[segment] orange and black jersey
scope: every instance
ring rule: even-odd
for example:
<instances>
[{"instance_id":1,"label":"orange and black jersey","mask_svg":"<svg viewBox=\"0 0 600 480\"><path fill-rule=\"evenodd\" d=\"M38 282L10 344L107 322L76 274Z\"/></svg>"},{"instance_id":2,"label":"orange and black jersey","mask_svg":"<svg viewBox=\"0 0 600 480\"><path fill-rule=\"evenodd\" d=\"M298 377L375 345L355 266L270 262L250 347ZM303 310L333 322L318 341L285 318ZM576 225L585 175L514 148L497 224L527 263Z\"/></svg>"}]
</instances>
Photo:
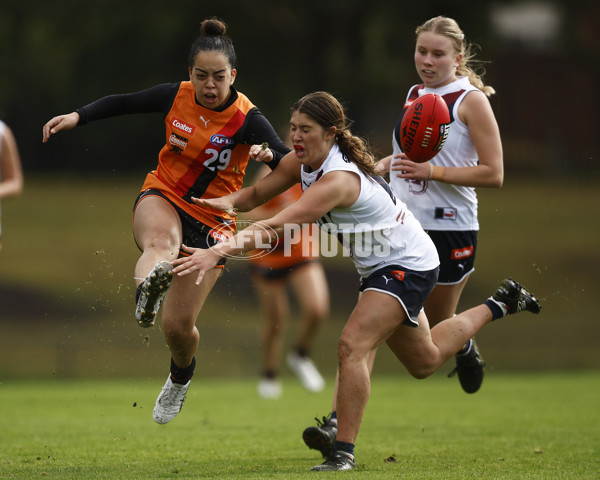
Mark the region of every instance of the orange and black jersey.
<instances>
[{"instance_id":1,"label":"orange and black jersey","mask_svg":"<svg viewBox=\"0 0 600 480\"><path fill-rule=\"evenodd\" d=\"M263 270L284 270L290 267L318 258L320 230L316 224L302 226L299 232L300 238L295 233L294 241L286 235L278 238L265 251L254 250L248 257L251 263ZM287 190L263 204L261 209L270 216L274 215L298 200L302 194L301 184L297 183Z\"/></svg>"},{"instance_id":2,"label":"orange and black jersey","mask_svg":"<svg viewBox=\"0 0 600 480\"><path fill-rule=\"evenodd\" d=\"M192 83L187 81L160 85L140 92L106 96L76 111L80 117L79 125L96 120L124 114L160 112L163 116L166 128L165 143L159 154L157 169L148 174L142 190L157 189L166 195L172 202L209 227L214 227L234 220L221 212L197 206L191 202L191 197L212 198L223 196L241 189L249 155L250 145L267 142L275 158L268 164L272 169L289 150L283 143L272 126L255 105L244 95L231 87L231 95L228 103L218 110L207 109L196 102L195 93Z\"/></svg>"}]
</instances>

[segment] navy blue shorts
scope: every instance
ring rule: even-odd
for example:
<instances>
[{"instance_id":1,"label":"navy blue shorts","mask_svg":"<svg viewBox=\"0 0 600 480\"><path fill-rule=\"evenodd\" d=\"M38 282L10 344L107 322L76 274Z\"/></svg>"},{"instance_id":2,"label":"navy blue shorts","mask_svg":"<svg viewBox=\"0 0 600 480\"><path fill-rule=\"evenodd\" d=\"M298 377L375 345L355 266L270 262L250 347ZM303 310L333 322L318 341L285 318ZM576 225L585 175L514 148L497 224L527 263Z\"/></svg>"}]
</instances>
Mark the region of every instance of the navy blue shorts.
<instances>
[{"instance_id":1,"label":"navy blue shorts","mask_svg":"<svg viewBox=\"0 0 600 480\"><path fill-rule=\"evenodd\" d=\"M439 268L424 272L410 270L397 265L391 265L378 270L374 272L368 277L362 280L359 290L363 292L367 290L373 290L388 294L394 297L399 301L407 316L403 323L412 327L418 327L418 316L422 309L425 301L435 286L438 276Z\"/></svg>"},{"instance_id":2,"label":"navy blue shorts","mask_svg":"<svg viewBox=\"0 0 600 480\"><path fill-rule=\"evenodd\" d=\"M437 284L446 285L458 284L468 275L474 271L474 264L477 246L478 231L436 231L428 230L427 232L436 246L440 260L440 271Z\"/></svg>"},{"instance_id":3,"label":"navy blue shorts","mask_svg":"<svg viewBox=\"0 0 600 480\"><path fill-rule=\"evenodd\" d=\"M172 202L161 192L155 189L149 189L140 193L136 199L134 205L134 212L140 200L148 196L158 196L166 200L176 211L180 218L182 226L182 243L187 246L196 248L207 249L219 242L210 235L211 228L197 220ZM216 264L221 266L225 264L226 259L224 257ZM180 256L189 256L189 253L185 252L180 249Z\"/></svg>"}]
</instances>

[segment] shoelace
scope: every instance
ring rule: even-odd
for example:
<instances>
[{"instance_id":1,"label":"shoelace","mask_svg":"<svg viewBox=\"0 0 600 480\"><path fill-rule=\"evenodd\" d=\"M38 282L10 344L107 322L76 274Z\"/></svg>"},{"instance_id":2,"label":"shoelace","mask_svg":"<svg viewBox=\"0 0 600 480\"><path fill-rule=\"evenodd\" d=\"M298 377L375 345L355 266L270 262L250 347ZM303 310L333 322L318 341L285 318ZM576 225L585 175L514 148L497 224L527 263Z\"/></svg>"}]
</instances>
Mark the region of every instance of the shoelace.
<instances>
[{"instance_id":1,"label":"shoelace","mask_svg":"<svg viewBox=\"0 0 600 480\"><path fill-rule=\"evenodd\" d=\"M314 418L316 421L319 428L332 425L332 422L330 421L330 417L323 416L323 420L322 422L316 417Z\"/></svg>"},{"instance_id":2,"label":"shoelace","mask_svg":"<svg viewBox=\"0 0 600 480\"><path fill-rule=\"evenodd\" d=\"M185 396L182 398L177 398L182 395L182 387L177 387L175 383L172 386L169 390L165 398L165 400L169 402L167 403L174 404L174 400L178 400L181 404L185 401ZM164 402L161 403L164 404Z\"/></svg>"}]
</instances>

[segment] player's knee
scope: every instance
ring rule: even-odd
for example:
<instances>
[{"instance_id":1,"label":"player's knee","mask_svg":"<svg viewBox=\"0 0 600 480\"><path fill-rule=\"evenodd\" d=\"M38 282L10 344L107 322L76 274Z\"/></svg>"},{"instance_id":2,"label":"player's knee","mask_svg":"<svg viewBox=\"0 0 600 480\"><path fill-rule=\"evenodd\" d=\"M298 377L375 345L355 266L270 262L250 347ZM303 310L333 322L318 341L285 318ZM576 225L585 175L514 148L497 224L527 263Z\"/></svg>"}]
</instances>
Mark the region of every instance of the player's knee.
<instances>
[{"instance_id":1,"label":"player's knee","mask_svg":"<svg viewBox=\"0 0 600 480\"><path fill-rule=\"evenodd\" d=\"M173 341L184 340L189 338L190 332L189 322L178 321L168 320L164 318L164 312L163 315L163 320L162 324L165 337Z\"/></svg>"},{"instance_id":2,"label":"player's knee","mask_svg":"<svg viewBox=\"0 0 600 480\"><path fill-rule=\"evenodd\" d=\"M424 379L432 375L436 370L436 366L431 362L424 360L425 361L420 361L410 365L411 366L407 366L408 371L410 375L417 379Z\"/></svg>"},{"instance_id":3,"label":"player's knee","mask_svg":"<svg viewBox=\"0 0 600 480\"><path fill-rule=\"evenodd\" d=\"M155 232L149 232L141 243L142 249L145 251L151 250L163 253L170 253L177 256L181 245L178 237L167 232L161 231L157 231Z\"/></svg>"},{"instance_id":4,"label":"player's knee","mask_svg":"<svg viewBox=\"0 0 600 480\"><path fill-rule=\"evenodd\" d=\"M179 242L175 238L171 236L156 236L153 240L150 247L160 251L167 252L178 252L180 248Z\"/></svg>"},{"instance_id":5,"label":"player's knee","mask_svg":"<svg viewBox=\"0 0 600 480\"><path fill-rule=\"evenodd\" d=\"M338 360L341 364L342 361L350 356L352 350L350 345L342 338L339 339L337 352L338 354Z\"/></svg>"},{"instance_id":6,"label":"player's knee","mask_svg":"<svg viewBox=\"0 0 600 480\"><path fill-rule=\"evenodd\" d=\"M319 322L323 321L329 314L329 310L327 306L315 305L311 305L306 311L306 315L314 321Z\"/></svg>"}]
</instances>

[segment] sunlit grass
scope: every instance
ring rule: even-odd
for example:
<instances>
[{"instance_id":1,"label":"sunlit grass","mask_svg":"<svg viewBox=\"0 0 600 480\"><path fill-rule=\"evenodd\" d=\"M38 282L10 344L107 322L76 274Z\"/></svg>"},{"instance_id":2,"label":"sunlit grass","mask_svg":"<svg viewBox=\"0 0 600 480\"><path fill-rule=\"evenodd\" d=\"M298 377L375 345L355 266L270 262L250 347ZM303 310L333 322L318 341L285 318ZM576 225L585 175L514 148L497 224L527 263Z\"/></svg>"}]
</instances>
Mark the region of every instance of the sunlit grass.
<instances>
[{"instance_id":1,"label":"sunlit grass","mask_svg":"<svg viewBox=\"0 0 600 480\"><path fill-rule=\"evenodd\" d=\"M153 423L150 412L162 381L6 381L0 384L0 432L0 477L10 479L55 478L67 479L128 479L315 478L308 469L321 461L318 453L307 449L300 438L303 428L314 423L313 416L328 414L332 382L322 394L308 394L291 378L284 383L284 396L277 402L257 398L255 380L221 380L196 377L193 382L183 411L172 423L162 426ZM596 478L600 467L600 410L600 384L596 373L495 375L477 395L465 395L455 382L438 377L419 382L403 376L374 376L370 401L356 447L359 478L448 479L476 478L499 479Z\"/></svg>"}]
</instances>

